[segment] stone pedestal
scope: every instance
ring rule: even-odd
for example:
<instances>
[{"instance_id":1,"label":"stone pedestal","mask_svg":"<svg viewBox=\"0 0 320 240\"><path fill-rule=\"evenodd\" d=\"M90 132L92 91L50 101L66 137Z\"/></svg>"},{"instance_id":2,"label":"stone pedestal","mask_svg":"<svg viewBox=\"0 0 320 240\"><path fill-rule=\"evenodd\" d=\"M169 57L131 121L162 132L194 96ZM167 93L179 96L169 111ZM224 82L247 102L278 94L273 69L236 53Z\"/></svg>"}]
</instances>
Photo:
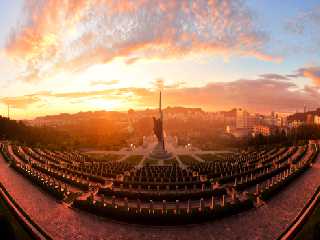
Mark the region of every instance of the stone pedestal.
<instances>
[{"instance_id":1,"label":"stone pedestal","mask_svg":"<svg viewBox=\"0 0 320 240\"><path fill-rule=\"evenodd\" d=\"M149 158L155 160L167 160L172 158L173 157L172 153L167 152L163 147L162 144L158 143L154 148L149 155Z\"/></svg>"}]
</instances>

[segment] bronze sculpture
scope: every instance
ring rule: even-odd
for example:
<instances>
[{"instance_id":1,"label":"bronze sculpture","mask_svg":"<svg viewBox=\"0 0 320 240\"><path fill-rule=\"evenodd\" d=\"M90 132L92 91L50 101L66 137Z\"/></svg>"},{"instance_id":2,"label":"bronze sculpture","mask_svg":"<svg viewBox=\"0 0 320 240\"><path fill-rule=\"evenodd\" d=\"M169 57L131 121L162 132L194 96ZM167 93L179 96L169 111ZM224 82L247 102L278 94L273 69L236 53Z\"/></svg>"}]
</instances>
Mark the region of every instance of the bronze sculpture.
<instances>
[{"instance_id":1,"label":"bronze sculpture","mask_svg":"<svg viewBox=\"0 0 320 240\"><path fill-rule=\"evenodd\" d=\"M153 118L154 126L153 131L154 129L154 134L155 134L158 140L158 144L162 147L163 151L165 148L164 143L163 126L163 120L162 107L162 103L161 92L160 90L159 105L159 113L160 117L158 119L154 117Z\"/></svg>"},{"instance_id":2,"label":"bronze sculpture","mask_svg":"<svg viewBox=\"0 0 320 240\"><path fill-rule=\"evenodd\" d=\"M153 117L154 126L153 129L155 135L156 135L158 142L157 144L151 153L149 157L155 159L167 159L171 157L172 155L166 151L165 147L165 143L163 129L163 117L162 108L161 103L162 105L161 98L161 92L160 90L159 107L159 113L160 117L159 118Z\"/></svg>"},{"instance_id":3,"label":"bronze sculpture","mask_svg":"<svg viewBox=\"0 0 320 240\"><path fill-rule=\"evenodd\" d=\"M163 125L161 119L157 119L154 117L153 116L154 125L154 129L153 127L154 133L156 136L158 140L158 144L159 142L163 147L164 149L164 145L163 130Z\"/></svg>"}]
</instances>

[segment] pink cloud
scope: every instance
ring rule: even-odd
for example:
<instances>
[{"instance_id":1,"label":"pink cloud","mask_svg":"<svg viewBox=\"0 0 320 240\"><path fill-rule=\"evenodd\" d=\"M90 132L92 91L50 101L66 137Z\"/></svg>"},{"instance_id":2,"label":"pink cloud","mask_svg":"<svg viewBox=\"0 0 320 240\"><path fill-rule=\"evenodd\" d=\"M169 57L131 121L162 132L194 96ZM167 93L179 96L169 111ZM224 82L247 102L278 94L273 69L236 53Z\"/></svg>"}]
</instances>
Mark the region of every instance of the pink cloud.
<instances>
[{"instance_id":1,"label":"pink cloud","mask_svg":"<svg viewBox=\"0 0 320 240\"><path fill-rule=\"evenodd\" d=\"M281 59L267 54L262 50L266 39L263 33L257 30L249 10L241 1L218 1L196 0L191 2L187 1L173 0L169 1L163 0L145 1L147 0L123 1L99 0L86 1L30 0L26 6L26 14L24 24L16 29L7 44L6 51L8 55L22 65L24 78L30 81L42 78L61 70L80 70L96 63L106 63L117 57L123 57L127 63L131 64L140 59L159 58L180 58L190 54L208 54L250 56L266 61L281 61Z\"/></svg>"}]
</instances>

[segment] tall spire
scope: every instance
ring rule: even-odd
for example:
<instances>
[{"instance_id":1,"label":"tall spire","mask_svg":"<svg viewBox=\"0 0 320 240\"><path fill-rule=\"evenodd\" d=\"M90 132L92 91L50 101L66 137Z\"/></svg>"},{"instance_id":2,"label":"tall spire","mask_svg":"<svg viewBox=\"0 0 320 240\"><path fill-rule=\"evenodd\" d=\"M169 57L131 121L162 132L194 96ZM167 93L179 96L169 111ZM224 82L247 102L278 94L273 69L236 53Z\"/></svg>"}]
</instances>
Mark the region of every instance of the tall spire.
<instances>
[{"instance_id":1,"label":"tall spire","mask_svg":"<svg viewBox=\"0 0 320 240\"><path fill-rule=\"evenodd\" d=\"M161 106L162 108L161 104L162 106L161 99L161 91L160 89L159 102L159 110L161 113Z\"/></svg>"},{"instance_id":2,"label":"tall spire","mask_svg":"<svg viewBox=\"0 0 320 240\"><path fill-rule=\"evenodd\" d=\"M162 98L161 91L160 89L159 102L159 111L161 122L163 117L162 110Z\"/></svg>"}]
</instances>

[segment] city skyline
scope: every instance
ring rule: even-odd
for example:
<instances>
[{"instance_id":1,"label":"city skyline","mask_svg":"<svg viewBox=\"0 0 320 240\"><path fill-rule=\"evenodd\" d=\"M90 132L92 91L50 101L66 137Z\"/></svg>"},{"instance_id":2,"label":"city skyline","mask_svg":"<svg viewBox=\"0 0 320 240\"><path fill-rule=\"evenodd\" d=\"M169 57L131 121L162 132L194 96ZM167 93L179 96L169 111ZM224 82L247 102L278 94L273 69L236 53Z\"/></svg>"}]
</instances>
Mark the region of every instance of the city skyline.
<instances>
[{"instance_id":1,"label":"city skyline","mask_svg":"<svg viewBox=\"0 0 320 240\"><path fill-rule=\"evenodd\" d=\"M320 36L315 26L320 17L320 4L315 1L231 1L216 2L212 1L125 1L118 2L106 1L50 1L2 1L1 6L5 14L0 21L1 31L0 36L0 71L1 75L0 114L6 116L8 103L11 107L11 116L16 119L27 119L64 112L73 113L81 111L142 109L156 106L155 96L159 87L164 89L165 99L164 107L169 106L200 107L207 111L227 110L236 107L244 108L251 112L265 113L270 111L289 112L301 111L305 105L312 109L318 108L320 73L320 65L316 50L319 45Z\"/></svg>"}]
</instances>

